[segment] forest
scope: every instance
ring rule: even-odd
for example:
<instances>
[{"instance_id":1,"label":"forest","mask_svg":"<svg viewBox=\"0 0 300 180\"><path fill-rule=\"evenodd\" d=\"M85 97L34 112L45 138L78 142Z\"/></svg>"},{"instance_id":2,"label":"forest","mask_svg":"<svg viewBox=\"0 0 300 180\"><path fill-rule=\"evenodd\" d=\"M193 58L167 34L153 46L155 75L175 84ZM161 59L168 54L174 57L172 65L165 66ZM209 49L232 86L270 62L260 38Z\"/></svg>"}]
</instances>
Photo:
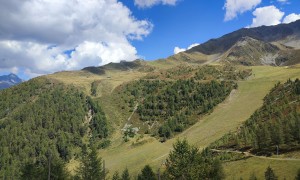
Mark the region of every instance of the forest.
<instances>
[{"instance_id":1,"label":"forest","mask_svg":"<svg viewBox=\"0 0 300 180\"><path fill-rule=\"evenodd\" d=\"M221 139L212 145L214 148L223 149L235 149L243 151L250 151L255 154L262 155L280 154L285 152L299 150L300 146L300 79L293 81L289 79L284 84L277 83L267 96L264 99L263 106L259 109L235 132L230 133L221 138Z\"/></svg>"},{"instance_id":2,"label":"forest","mask_svg":"<svg viewBox=\"0 0 300 180\"><path fill-rule=\"evenodd\" d=\"M83 141L86 135L91 142L100 142L108 136L108 127L105 115L98 103L88 97L77 89L71 86L66 86L57 82L49 80L45 78L37 78L20 85L6 90L0 91L0 133L0 177L6 179L12 179L20 177L20 169L23 164L37 164L40 166L45 167L48 163L49 158L62 163L67 162L73 157L77 158L82 154L80 149L88 143ZM88 111L91 111L92 120L87 122Z\"/></svg>"},{"instance_id":3,"label":"forest","mask_svg":"<svg viewBox=\"0 0 300 180\"><path fill-rule=\"evenodd\" d=\"M232 66L204 66L200 68L184 67L168 70L159 74L151 74L142 79L124 85L121 94L123 94L124 103L132 110L137 104L137 111L140 120L149 124L150 125L157 122L161 125L155 130L146 130L145 133L149 133L161 137L161 141L165 141L167 139L172 137L177 133L181 132L188 127L192 125L198 120L200 116L204 115L212 111L214 107L225 100L232 90L238 88L236 80L242 80L251 75L251 70L238 70Z\"/></svg>"}]
</instances>

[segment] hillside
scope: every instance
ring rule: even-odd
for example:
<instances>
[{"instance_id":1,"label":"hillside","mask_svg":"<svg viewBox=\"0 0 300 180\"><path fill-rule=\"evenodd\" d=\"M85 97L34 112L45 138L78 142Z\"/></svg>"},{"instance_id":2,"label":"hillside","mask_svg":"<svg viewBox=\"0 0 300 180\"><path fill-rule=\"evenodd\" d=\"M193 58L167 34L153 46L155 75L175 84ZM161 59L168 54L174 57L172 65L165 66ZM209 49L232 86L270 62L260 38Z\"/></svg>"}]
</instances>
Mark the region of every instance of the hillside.
<instances>
[{"instance_id":1,"label":"hillside","mask_svg":"<svg viewBox=\"0 0 300 180\"><path fill-rule=\"evenodd\" d=\"M158 168L167 156L173 142L178 138L187 138L189 142L201 148L207 147L211 143L217 140L230 131L234 130L242 124L246 119L250 117L252 113L262 105L262 100L264 97L274 85L277 81L284 81L289 78L295 78L300 76L299 67L288 68L262 67L252 67L252 75L250 79L245 81L238 81L238 90L232 93L224 102L220 104L209 114L200 118L198 122L186 130L164 143L160 143L154 139L146 135L142 136L138 136L127 143L122 142L122 135L118 133L114 136L115 142L107 149L100 151L100 155L106 160L107 166L110 170L121 170L127 166L130 166L132 172L137 172L146 163ZM287 170L291 167L286 162L282 162L281 166L287 166ZM74 161L71 166L76 164ZM125 119L130 116L129 112L128 115Z\"/></svg>"},{"instance_id":2,"label":"hillside","mask_svg":"<svg viewBox=\"0 0 300 180\"><path fill-rule=\"evenodd\" d=\"M300 123L300 84L299 78L294 81L289 80L283 84L278 83L264 99L264 103L262 107L255 112L238 130L236 133L226 135L214 145L215 148L228 149L228 148L238 150L251 152L257 154L267 154L286 153L284 152L299 150L300 136L299 137Z\"/></svg>"},{"instance_id":3,"label":"hillside","mask_svg":"<svg viewBox=\"0 0 300 180\"><path fill-rule=\"evenodd\" d=\"M251 115L252 116L234 131L231 131L210 145L214 152L217 152L218 156L222 159L225 169L227 175L226 179L234 179L242 177L250 177L254 174L258 179L263 178L266 167L271 166L279 177L280 178L293 179L300 166L299 161L299 106L299 81L297 78L295 81L289 80L282 83L278 83L272 88L267 96L265 96L263 105Z\"/></svg>"},{"instance_id":4,"label":"hillside","mask_svg":"<svg viewBox=\"0 0 300 180\"><path fill-rule=\"evenodd\" d=\"M39 77L9 89L2 90L0 93L1 98L0 103L0 141L1 145L0 150L1 157L0 162L0 177L7 178L19 178L21 174L21 170L25 164L36 163L46 167L50 154L52 159L59 159L66 162L72 158L80 155L80 148L86 145L85 136L88 135L91 141L96 144L108 136L108 125L101 109L96 103L83 93L72 86L67 86L57 81L50 80L44 77ZM101 128L98 127L101 123Z\"/></svg>"},{"instance_id":5,"label":"hillside","mask_svg":"<svg viewBox=\"0 0 300 180\"><path fill-rule=\"evenodd\" d=\"M111 63L101 67L87 67L78 71L63 71L33 79L11 88L0 91L0 178L14 179L19 178L26 167L48 168L48 162L61 162L74 176L89 151L105 159L105 166L111 175L116 171L122 172L127 167L132 175L136 176L147 163L155 170L164 170L164 163L177 138L185 138L193 145L201 149L208 147L213 143L220 150L230 149L249 152L258 155L270 155L278 144L280 148L280 154L285 155L290 151L299 152L299 147L297 119L299 114L299 96L298 91L300 72L299 60L300 52L296 47L287 46L296 42L299 28L299 21L290 24L266 27L243 29L165 59L150 62L141 60L130 62ZM255 157L243 161L251 165L243 175L248 178L249 171L264 165L270 162L276 164L276 172L283 174L292 174L288 178L293 177L300 165L287 160L267 159ZM223 163L226 175L231 178L237 163L240 170L241 161ZM273 137L275 130L282 133L281 137ZM281 83L272 89L277 82ZM230 132L238 132L227 135Z\"/></svg>"}]
</instances>

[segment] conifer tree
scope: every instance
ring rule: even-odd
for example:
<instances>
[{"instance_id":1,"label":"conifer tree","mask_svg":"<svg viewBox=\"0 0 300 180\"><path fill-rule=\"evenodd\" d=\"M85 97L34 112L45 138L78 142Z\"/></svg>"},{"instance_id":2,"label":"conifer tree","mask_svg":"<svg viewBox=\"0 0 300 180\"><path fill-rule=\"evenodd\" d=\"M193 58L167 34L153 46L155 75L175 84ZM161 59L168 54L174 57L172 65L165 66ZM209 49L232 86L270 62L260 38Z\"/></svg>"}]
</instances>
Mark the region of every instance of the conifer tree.
<instances>
[{"instance_id":1,"label":"conifer tree","mask_svg":"<svg viewBox=\"0 0 300 180\"><path fill-rule=\"evenodd\" d=\"M266 169L265 174L265 180L278 180L278 178L275 174L272 168L270 166Z\"/></svg>"},{"instance_id":2,"label":"conifer tree","mask_svg":"<svg viewBox=\"0 0 300 180\"><path fill-rule=\"evenodd\" d=\"M123 172L122 174L122 178L120 179L125 180L130 180L130 175L127 167Z\"/></svg>"},{"instance_id":3,"label":"conifer tree","mask_svg":"<svg viewBox=\"0 0 300 180\"><path fill-rule=\"evenodd\" d=\"M80 178L85 180L104 179L105 174L103 172L102 163L102 159L97 157L97 153L95 148L92 148L91 152L87 154L83 155L84 156L82 160L81 164L78 171L79 175Z\"/></svg>"},{"instance_id":4,"label":"conifer tree","mask_svg":"<svg viewBox=\"0 0 300 180\"><path fill-rule=\"evenodd\" d=\"M138 175L138 180L155 180L157 179L155 174L152 169L149 165L147 165L142 169L141 174Z\"/></svg>"},{"instance_id":5,"label":"conifer tree","mask_svg":"<svg viewBox=\"0 0 300 180\"><path fill-rule=\"evenodd\" d=\"M113 174L112 180L121 180L121 178L118 171L114 171L116 172Z\"/></svg>"}]
</instances>

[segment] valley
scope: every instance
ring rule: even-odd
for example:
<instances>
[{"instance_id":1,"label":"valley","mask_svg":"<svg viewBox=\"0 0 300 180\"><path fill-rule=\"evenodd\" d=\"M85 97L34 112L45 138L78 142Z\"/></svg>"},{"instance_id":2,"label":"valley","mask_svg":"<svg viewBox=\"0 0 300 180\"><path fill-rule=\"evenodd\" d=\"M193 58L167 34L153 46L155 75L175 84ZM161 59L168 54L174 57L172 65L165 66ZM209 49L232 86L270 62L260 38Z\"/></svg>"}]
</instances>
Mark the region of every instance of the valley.
<instances>
[{"instance_id":1,"label":"valley","mask_svg":"<svg viewBox=\"0 0 300 180\"><path fill-rule=\"evenodd\" d=\"M190 143L195 145L200 148L206 147L223 136L225 134L230 131L234 131L262 105L263 99L273 86L279 81L284 82L289 78L294 79L300 76L300 66L291 67L283 67L257 66L251 67L253 74L248 80L238 82L239 88L232 96L216 107L212 113L203 117L195 124L186 130L181 134L164 143L161 143L152 137L146 136L138 141L144 141L145 143L138 146L131 145L138 139L135 138L125 144L122 140L122 136L118 130L113 136L115 143L110 147L104 150L99 151L99 155L105 159L107 168L111 171L119 170L120 171L126 167L131 167L130 170L133 174L138 172L145 164L149 164L155 169L159 168L166 158L176 138L186 138ZM279 163L275 160L270 160L279 167L275 171L279 174L288 174L291 168L295 170L291 171L295 174L300 166L298 162L280 161ZM258 166L254 166L254 164L248 163L255 161L250 159L245 162L249 167L248 171L244 172L245 175L250 173L261 166L260 164L267 164L264 160L253 158L258 164ZM227 177L233 177L233 174L230 168L235 168L235 163L237 164L241 162L233 162L225 165L225 172L229 173ZM74 165L74 161L73 160L69 166L71 170ZM265 167L261 170L264 171Z\"/></svg>"},{"instance_id":2,"label":"valley","mask_svg":"<svg viewBox=\"0 0 300 180\"><path fill-rule=\"evenodd\" d=\"M26 177L28 172L33 177L42 173L46 178L47 170L51 165L60 170L62 177L84 179L85 165L98 158L102 158L100 162L93 164L99 168L105 165L106 170L100 172L110 179L115 173L127 169L132 177L137 177L145 165L149 165L155 173L160 172L166 177L175 178L170 174L170 152L174 153L173 147L182 145L193 154L196 160L190 163L198 167L194 169L198 174L199 168L207 167L201 176L208 172L220 174L219 178L232 179L249 178L254 172L258 179L263 179L266 168L270 165L280 179L293 179L300 168L298 130L296 124L299 113L299 94L300 62L299 48L296 43L300 28L299 21L276 26L241 29L166 58L153 61L137 60L129 62L110 63L99 67L86 67L77 71L63 71L35 78L12 87L0 91L0 141L3 146L0 147L0 178L11 179ZM275 132L274 128L279 129L286 142L280 141L283 151L277 156L274 152L276 138L260 140L258 134L263 137ZM265 127L261 124L274 119L277 124L268 123ZM249 134L249 142L243 139L242 133ZM289 131L289 122L293 130L293 137ZM212 166L217 171L209 171ZM191 173L188 177L192 177L196 174ZM259 124L263 128L256 128Z\"/></svg>"}]
</instances>

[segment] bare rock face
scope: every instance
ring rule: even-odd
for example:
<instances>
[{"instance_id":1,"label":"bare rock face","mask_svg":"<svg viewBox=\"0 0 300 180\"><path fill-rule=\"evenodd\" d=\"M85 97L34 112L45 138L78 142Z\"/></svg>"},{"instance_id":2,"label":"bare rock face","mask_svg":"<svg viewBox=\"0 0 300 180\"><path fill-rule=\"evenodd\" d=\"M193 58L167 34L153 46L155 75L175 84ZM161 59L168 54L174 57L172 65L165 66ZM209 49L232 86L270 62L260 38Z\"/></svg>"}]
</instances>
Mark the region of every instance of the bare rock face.
<instances>
[{"instance_id":1,"label":"bare rock face","mask_svg":"<svg viewBox=\"0 0 300 180\"><path fill-rule=\"evenodd\" d=\"M280 49L276 46L266 42L254 39L255 38L247 37L242 37L235 45L226 52L224 56L224 60L235 63L235 64L252 65L276 65L276 59L278 56Z\"/></svg>"}]
</instances>

